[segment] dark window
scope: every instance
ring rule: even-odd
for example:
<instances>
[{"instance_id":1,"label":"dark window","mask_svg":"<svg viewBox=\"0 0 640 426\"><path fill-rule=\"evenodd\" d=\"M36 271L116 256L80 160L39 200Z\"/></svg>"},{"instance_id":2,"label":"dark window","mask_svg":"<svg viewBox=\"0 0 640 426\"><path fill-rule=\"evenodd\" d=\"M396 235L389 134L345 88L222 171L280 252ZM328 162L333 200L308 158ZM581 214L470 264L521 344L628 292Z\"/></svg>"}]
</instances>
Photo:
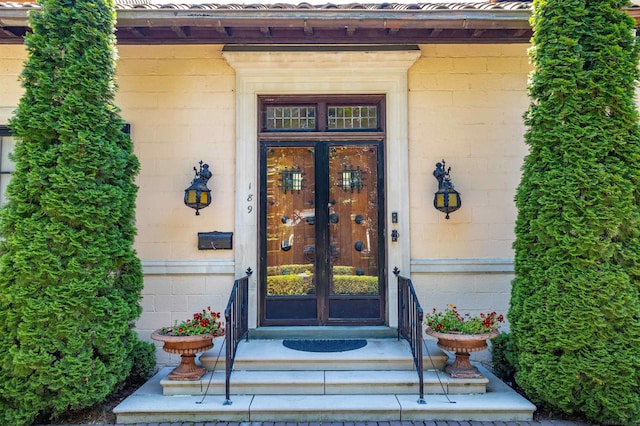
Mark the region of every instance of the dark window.
<instances>
[{"instance_id":1,"label":"dark window","mask_svg":"<svg viewBox=\"0 0 640 426\"><path fill-rule=\"evenodd\" d=\"M0 206L6 202L6 188L10 179L11 174L14 170L14 163L9 158L9 154L14 150L16 138L10 134L8 127L0 126Z\"/></svg>"}]
</instances>

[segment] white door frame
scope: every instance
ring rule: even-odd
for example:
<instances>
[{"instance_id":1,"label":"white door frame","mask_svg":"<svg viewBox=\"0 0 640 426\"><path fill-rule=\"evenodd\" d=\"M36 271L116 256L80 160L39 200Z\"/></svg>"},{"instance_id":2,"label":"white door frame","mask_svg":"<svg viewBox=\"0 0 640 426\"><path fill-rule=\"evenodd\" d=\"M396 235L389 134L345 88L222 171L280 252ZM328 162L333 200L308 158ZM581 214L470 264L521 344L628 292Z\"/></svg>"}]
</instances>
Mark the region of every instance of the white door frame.
<instances>
[{"instance_id":1,"label":"white door frame","mask_svg":"<svg viewBox=\"0 0 640 426\"><path fill-rule=\"evenodd\" d=\"M343 51L334 51L223 51L223 56L236 72L236 182L234 250L236 276L242 276L248 266L258 272L258 244L259 238L258 201L259 197L258 178L258 95L279 94L386 94L386 165L385 208L388 233L386 237L388 278L387 287L387 325L397 328L397 285L392 271L395 266L408 273L410 269L408 143L408 102L407 79L408 68L421 56L419 49ZM257 272L251 278L249 286L249 328L257 328L259 304L257 286L259 279ZM400 237L396 243L391 241L392 229L397 229ZM391 216L396 211L399 223L391 223Z\"/></svg>"}]
</instances>

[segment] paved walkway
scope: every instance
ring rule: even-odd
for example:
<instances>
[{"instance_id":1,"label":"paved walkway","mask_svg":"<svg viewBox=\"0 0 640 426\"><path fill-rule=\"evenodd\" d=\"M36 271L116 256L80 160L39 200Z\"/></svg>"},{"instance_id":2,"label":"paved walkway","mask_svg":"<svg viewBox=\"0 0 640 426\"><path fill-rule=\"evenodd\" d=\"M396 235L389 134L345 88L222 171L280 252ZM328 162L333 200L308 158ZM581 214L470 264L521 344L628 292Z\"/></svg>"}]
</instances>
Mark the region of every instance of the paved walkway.
<instances>
[{"instance_id":1,"label":"paved walkway","mask_svg":"<svg viewBox=\"0 0 640 426\"><path fill-rule=\"evenodd\" d=\"M415 421L367 422L369 421L355 422L306 422L302 423L282 422L173 422L151 423L119 424L109 424L55 425L58 426L588 426L588 423L560 420L543 420L539 421L515 421L511 422L495 421L427 421L423 422Z\"/></svg>"}]
</instances>

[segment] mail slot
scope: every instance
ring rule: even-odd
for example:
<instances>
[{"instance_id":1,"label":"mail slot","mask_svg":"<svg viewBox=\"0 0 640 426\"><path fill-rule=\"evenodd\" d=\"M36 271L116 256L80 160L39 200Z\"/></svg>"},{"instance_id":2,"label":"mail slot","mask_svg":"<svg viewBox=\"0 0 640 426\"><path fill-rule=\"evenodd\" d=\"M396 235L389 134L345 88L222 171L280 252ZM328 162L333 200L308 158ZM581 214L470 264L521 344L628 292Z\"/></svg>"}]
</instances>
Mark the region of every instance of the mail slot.
<instances>
[{"instance_id":1,"label":"mail slot","mask_svg":"<svg viewBox=\"0 0 640 426\"><path fill-rule=\"evenodd\" d=\"M214 231L212 232L202 232L198 233L198 249L202 250L232 249L232 242L233 232L224 232Z\"/></svg>"}]
</instances>

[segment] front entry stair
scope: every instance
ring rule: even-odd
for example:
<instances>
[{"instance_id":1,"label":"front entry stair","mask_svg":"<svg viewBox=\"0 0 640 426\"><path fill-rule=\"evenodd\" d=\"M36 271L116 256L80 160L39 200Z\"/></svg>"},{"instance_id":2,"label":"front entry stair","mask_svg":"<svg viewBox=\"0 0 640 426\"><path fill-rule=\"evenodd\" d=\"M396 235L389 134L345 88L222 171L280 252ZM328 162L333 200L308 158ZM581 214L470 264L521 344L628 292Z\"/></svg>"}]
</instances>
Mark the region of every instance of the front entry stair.
<instances>
[{"instance_id":1,"label":"front entry stair","mask_svg":"<svg viewBox=\"0 0 640 426\"><path fill-rule=\"evenodd\" d=\"M223 341L217 341L214 348L200 357L200 361L209 371L200 381L177 381L165 379L171 368L164 369L114 409L119 423L169 422L180 421L267 421L290 422L321 421L370 421L449 420L506 421L531 420L535 407L478 364L485 379L452 379L442 370L449 357L430 339L425 340L424 361L425 404L419 404L418 378L407 341L390 338L369 338L365 347L345 352L303 352L284 347L280 339L258 339L239 343L231 381L231 405L225 405L224 350L220 350Z\"/></svg>"}]
</instances>

